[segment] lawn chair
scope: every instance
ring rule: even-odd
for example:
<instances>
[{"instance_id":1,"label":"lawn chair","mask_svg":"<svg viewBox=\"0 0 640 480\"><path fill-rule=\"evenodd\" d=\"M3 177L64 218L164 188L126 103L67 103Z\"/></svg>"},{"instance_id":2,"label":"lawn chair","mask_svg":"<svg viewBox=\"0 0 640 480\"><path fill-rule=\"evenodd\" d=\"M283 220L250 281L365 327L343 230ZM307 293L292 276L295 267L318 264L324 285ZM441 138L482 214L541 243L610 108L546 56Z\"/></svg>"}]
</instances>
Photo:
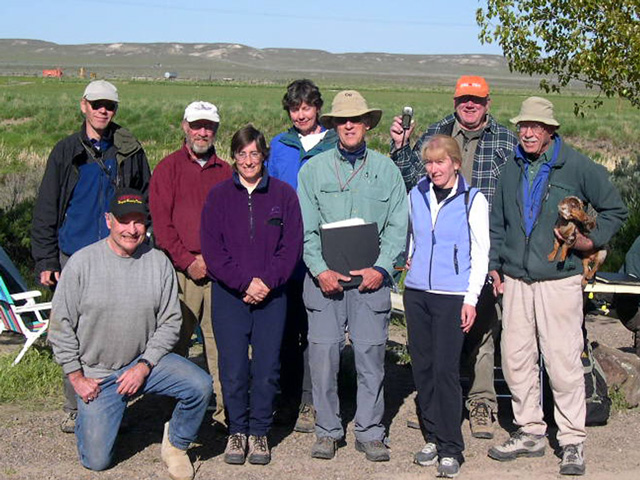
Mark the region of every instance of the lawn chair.
<instances>
[{"instance_id":1,"label":"lawn chair","mask_svg":"<svg viewBox=\"0 0 640 480\"><path fill-rule=\"evenodd\" d=\"M1 275L0 278L0 334L5 330L18 333L26 337L26 343L12 364L17 365L20 361L30 346L47 330L49 323L48 315L44 315L43 312L51 310L51 303L36 303L35 298L42 294L38 290L32 291L10 294Z\"/></svg>"}]
</instances>

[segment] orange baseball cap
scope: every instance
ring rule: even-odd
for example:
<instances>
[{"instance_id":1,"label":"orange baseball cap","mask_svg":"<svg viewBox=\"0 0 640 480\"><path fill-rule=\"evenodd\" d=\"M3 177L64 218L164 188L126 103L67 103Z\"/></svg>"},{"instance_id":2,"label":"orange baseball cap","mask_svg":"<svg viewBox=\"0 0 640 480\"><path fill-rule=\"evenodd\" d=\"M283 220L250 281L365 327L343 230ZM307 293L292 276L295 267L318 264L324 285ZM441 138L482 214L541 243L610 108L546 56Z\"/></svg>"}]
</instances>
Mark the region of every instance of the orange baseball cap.
<instances>
[{"instance_id":1,"label":"orange baseball cap","mask_svg":"<svg viewBox=\"0 0 640 480\"><path fill-rule=\"evenodd\" d=\"M468 95L483 98L489 97L489 85L483 77L477 76L461 76L457 82L454 97L455 98Z\"/></svg>"}]
</instances>

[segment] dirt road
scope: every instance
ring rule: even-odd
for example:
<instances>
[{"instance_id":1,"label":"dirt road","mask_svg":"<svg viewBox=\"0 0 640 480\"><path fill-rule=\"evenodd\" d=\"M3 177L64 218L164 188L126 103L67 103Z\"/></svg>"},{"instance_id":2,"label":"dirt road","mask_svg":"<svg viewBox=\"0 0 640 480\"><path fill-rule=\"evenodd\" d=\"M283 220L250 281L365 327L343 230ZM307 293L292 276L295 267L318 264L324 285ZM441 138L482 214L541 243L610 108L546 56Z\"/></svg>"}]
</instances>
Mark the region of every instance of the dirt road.
<instances>
[{"instance_id":1,"label":"dirt road","mask_svg":"<svg viewBox=\"0 0 640 480\"><path fill-rule=\"evenodd\" d=\"M361 453L355 452L352 421L348 424L347 445L339 450L334 461L311 460L309 452L314 439L313 435L295 433L286 428L274 428L270 440L273 450L273 460L269 466L229 466L221 459L226 440L208 425L203 425L199 443L190 452L198 471L195 479L208 480L219 479L266 480L271 479L374 480L381 479L409 480L435 477L435 467L422 468L412 463L413 453L424 445L419 431L406 428L406 417L412 405L412 384L408 367L389 364L387 368L386 389L386 422L389 427L392 461L382 464L367 462ZM57 426L60 416L57 406L39 407L30 412L10 405L0 405L0 480L49 480L168 479L159 456L165 403L157 398L144 398L129 408L131 428L118 439L117 464L110 470L99 473L87 471L78 463L74 436L61 433ZM636 480L640 478L640 409L614 414L607 426L589 428L586 452L588 479L623 479ZM466 462L461 469L461 478L478 479L509 479L534 480L558 478L558 460L550 447L544 457L505 463L496 462L486 456L487 447L508 437L506 429L511 428L509 403L505 400L501 402L500 426L496 429L496 440L471 439L466 419L463 425L466 444ZM587 321L590 338L618 348L628 348L631 344L631 335L613 319L597 317ZM343 407L345 419L353 419L353 405L347 403ZM394 329L392 341L402 342L402 330Z\"/></svg>"}]
</instances>

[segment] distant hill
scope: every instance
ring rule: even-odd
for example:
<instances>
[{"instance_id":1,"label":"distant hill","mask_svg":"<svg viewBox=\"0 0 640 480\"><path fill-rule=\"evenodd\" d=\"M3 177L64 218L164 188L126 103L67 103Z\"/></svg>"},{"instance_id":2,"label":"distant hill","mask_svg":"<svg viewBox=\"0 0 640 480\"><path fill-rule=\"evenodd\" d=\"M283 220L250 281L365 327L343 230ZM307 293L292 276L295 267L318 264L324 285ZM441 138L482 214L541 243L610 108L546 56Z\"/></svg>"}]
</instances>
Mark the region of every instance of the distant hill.
<instances>
[{"instance_id":1,"label":"distant hill","mask_svg":"<svg viewBox=\"0 0 640 480\"><path fill-rule=\"evenodd\" d=\"M81 67L102 77L128 78L132 77L163 78L166 72L177 73L177 80L215 80L232 79L240 81L261 83L282 82L306 76L326 82L346 82L357 79L358 84L441 85L449 86L462 74L476 74L486 76L491 83L505 87L528 86L535 87L539 79L511 74L504 58L496 55L413 55L378 53L356 53L334 54L319 50L269 48L258 49L238 44L216 43L126 43L63 45L38 40L0 39L0 75L41 75L42 70L58 67L62 68L66 76L77 76Z\"/></svg>"}]
</instances>

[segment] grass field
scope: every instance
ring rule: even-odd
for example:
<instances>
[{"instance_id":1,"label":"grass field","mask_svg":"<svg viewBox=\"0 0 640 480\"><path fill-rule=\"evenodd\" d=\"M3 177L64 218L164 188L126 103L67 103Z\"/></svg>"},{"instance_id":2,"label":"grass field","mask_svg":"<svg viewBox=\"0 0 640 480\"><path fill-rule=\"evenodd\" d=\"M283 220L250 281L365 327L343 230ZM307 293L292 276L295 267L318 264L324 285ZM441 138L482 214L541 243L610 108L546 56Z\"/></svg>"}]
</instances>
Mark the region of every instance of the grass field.
<instances>
[{"instance_id":1,"label":"grass field","mask_svg":"<svg viewBox=\"0 0 640 480\"><path fill-rule=\"evenodd\" d=\"M116 121L130 129L142 142L152 165L179 146L182 137L179 125L184 108L190 101L199 99L213 102L219 107L222 119L217 142L219 154L227 159L230 138L235 130L250 121L269 138L288 127L288 119L280 104L285 86L264 86L137 82L114 82L120 90L121 102ZM3 77L0 81L0 173L20 172L41 166L55 142L79 128L81 119L79 101L86 81ZM635 130L640 123L640 112L622 101L607 100L601 109L586 111L584 118L573 116L573 104L591 98L577 95L550 96L556 107L556 114L562 124L561 132L581 149L601 161L609 163L636 151L639 143ZM452 89L432 88L403 90L387 88L361 90L371 106L382 108L384 113L381 123L369 136L369 146L384 152L388 151L388 128L393 117L406 105L413 106L419 131L452 111ZM518 113L520 103L527 96L540 93L533 91L512 91L493 92L492 112L502 124ZM330 110L330 103L336 92L345 88L359 88L352 85L320 85L325 98L325 111Z\"/></svg>"},{"instance_id":2,"label":"grass field","mask_svg":"<svg viewBox=\"0 0 640 480\"><path fill-rule=\"evenodd\" d=\"M0 242L25 273L31 271L28 234L31 204L20 204L34 197L49 153L57 141L79 129L82 119L78 103L87 82L76 79L45 79L30 77L0 77L0 212L5 218L0 223ZM221 119L217 142L218 152L222 158L229 158L228 150L231 136L242 125L251 122L269 138L289 127L290 122L280 103L286 85L260 85L175 82L114 81L120 92L121 101L116 121L131 130L142 142L152 167L169 153L180 147L183 135L180 124L185 106L193 100L211 101L219 107ZM636 130L640 122L640 111L623 101L607 99L598 110L586 109L583 117L573 116L574 104L594 100L581 92L548 96L555 104L557 117L562 125L560 131L567 141L611 169L621 160L629 160L632 164L620 176L632 190L633 203L638 199L636 178L640 173L636 162L640 145ZM406 104L413 106L417 125L415 138L431 124L453 111L452 87L370 87L318 83L324 95L325 111L329 111L332 99L340 89L359 88L371 106L381 108L384 112L380 125L368 134L368 146L384 153L388 152L390 123ZM531 95L541 95L536 90L496 90L493 94L491 111L500 123L509 124L509 119L517 114L522 100ZM622 233L624 240L614 246L609 260L611 268L617 269L640 227L640 212L632 220L632 226ZM370 81L363 78L363 85Z\"/></svg>"}]
</instances>

